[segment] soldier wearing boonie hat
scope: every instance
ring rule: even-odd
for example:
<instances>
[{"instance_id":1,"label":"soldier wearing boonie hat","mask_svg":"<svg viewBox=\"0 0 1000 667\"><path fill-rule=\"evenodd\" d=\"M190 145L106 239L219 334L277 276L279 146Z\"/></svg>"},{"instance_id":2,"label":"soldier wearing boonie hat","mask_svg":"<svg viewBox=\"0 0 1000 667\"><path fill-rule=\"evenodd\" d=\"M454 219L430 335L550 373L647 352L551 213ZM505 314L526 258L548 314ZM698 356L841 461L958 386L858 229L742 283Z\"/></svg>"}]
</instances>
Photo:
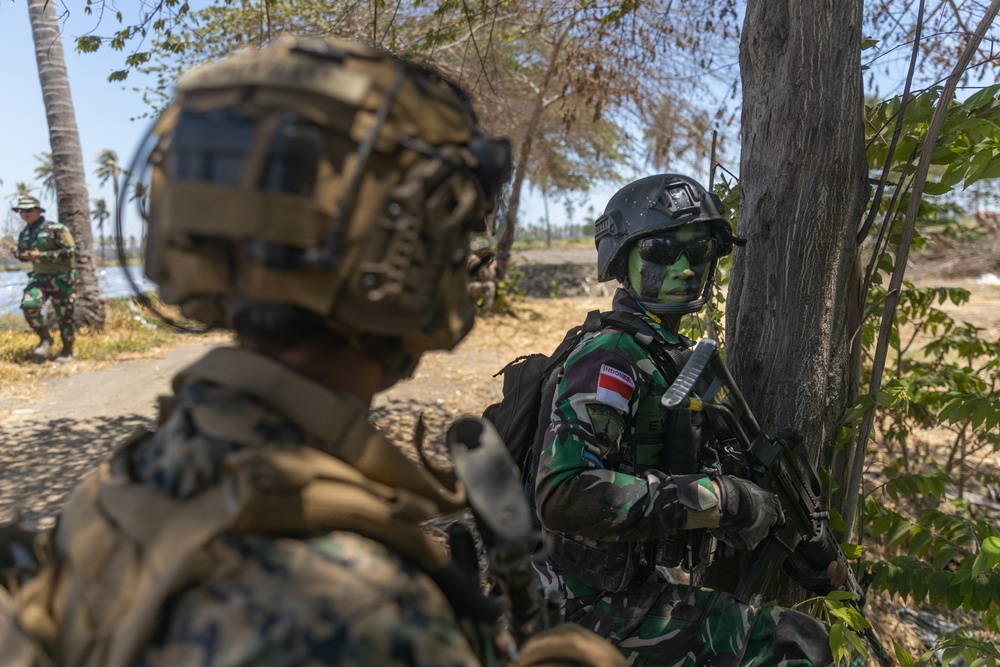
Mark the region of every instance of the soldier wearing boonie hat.
<instances>
[{"instance_id":1,"label":"soldier wearing boonie hat","mask_svg":"<svg viewBox=\"0 0 1000 667\"><path fill-rule=\"evenodd\" d=\"M20 260L33 262L21 303L21 307L29 327L39 335L40 340L33 352L38 358L47 355L53 342L48 330L42 310L45 301L50 298L63 342L58 359L64 361L72 359L75 334L74 315L75 293L75 270L73 264L75 245L72 235L66 226L60 222L47 220L43 214L45 210L37 198L27 195L21 195L12 209L20 214L26 225L19 235L17 245L9 247L11 254Z\"/></svg>"},{"instance_id":2,"label":"soldier wearing boonie hat","mask_svg":"<svg viewBox=\"0 0 1000 667\"><path fill-rule=\"evenodd\" d=\"M18 199L17 203L11 209L16 212L27 211L37 209L41 212L45 212L45 209L41 207L40 201L35 197L27 195L21 195Z\"/></svg>"},{"instance_id":3,"label":"soldier wearing boonie hat","mask_svg":"<svg viewBox=\"0 0 1000 667\"><path fill-rule=\"evenodd\" d=\"M453 348L471 328L475 309L467 293L469 238L492 209L511 168L510 142L482 134L466 93L433 72L383 52L345 41L290 39L193 70L178 82L176 99L157 120L136 173L151 174L145 269L165 302L178 305L192 319L236 330L237 346L216 349L173 379L173 395L162 400L158 429L137 433L73 493L44 549L46 566L13 599L20 640L29 639L59 664L115 666L132 665L506 665L511 656L495 646L498 610L483 605L477 576L451 564L443 547L418 528L419 522L465 506L465 488L449 473L409 459L367 422L372 395L411 373L424 351ZM528 642L519 665L624 665L612 645L580 628L567 626ZM0 655L11 656L20 645L0 634Z\"/></svg>"}]
</instances>

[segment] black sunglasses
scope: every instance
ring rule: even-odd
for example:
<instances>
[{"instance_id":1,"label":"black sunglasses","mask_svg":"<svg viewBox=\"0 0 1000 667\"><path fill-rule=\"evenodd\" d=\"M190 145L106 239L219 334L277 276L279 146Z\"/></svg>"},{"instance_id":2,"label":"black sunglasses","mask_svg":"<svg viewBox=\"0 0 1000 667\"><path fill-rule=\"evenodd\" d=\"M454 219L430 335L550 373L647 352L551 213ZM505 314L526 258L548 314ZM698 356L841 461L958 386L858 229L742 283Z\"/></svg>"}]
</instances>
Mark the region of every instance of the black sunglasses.
<instances>
[{"instance_id":1,"label":"black sunglasses","mask_svg":"<svg viewBox=\"0 0 1000 667\"><path fill-rule=\"evenodd\" d=\"M693 266L703 264L716 257L717 246L714 239L708 238L685 241L680 241L674 238L656 237L651 237L638 240L636 244L640 257L645 261L665 265L669 265L675 263L682 253L686 255L689 263Z\"/></svg>"}]
</instances>

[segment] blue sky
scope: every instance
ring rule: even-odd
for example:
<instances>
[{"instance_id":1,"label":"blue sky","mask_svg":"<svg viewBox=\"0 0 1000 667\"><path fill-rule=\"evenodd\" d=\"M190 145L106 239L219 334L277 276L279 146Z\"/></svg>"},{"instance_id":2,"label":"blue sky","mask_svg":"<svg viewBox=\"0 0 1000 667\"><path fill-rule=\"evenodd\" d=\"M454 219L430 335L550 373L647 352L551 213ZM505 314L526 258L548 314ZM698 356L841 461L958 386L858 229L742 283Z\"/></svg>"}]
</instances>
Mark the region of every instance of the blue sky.
<instances>
[{"instance_id":1,"label":"blue sky","mask_svg":"<svg viewBox=\"0 0 1000 667\"><path fill-rule=\"evenodd\" d=\"M121 161L127 165L140 138L151 121L140 116L149 111L135 88L142 83L140 75L133 72L125 83L109 83L106 78L110 72L121 68L126 54L105 47L92 54L77 54L74 48L75 37L91 33L109 35L117 25L113 17L106 17L104 26L98 26L98 17L85 15L80 1L66 0L65 4L74 8L63 24L63 43L91 198L103 197L111 207L113 194L110 183L100 188L94 175L97 154L104 148L116 151ZM36 155L49 151L49 140L25 0L0 0L0 53L6 66L8 99L0 108L0 202L8 203L17 182L28 182L38 195L38 184L34 179L34 170L38 163ZM644 175L622 169L623 182L595 188L585 195L574 196L576 221L586 218L591 207L598 215L612 194L626 181ZM545 213L537 191L526 191L520 218L523 223L538 223ZM548 206L553 224L560 225L567 219L561 200L551 199ZM55 200L50 196L42 199L52 216L55 211ZM0 233L4 230L9 211L6 205L0 215ZM193 5L205 4L206 0L196 0ZM731 166L739 166L735 157Z\"/></svg>"},{"instance_id":2,"label":"blue sky","mask_svg":"<svg viewBox=\"0 0 1000 667\"><path fill-rule=\"evenodd\" d=\"M121 68L125 54L106 49L90 54L77 54L73 46L75 37L93 31L98 20L83 13L80 3L71 3L76 7L63 26L63 43L91 199L104 196L110 209L113 197L111 183L100 188L94 174L96 157L102 149L117 151L120 160L127 164L138 141L150 123L149 119L132 120L147 111L140 95L130 89L137 83L133 75L124 83L109 83L106 78L111 71ZM0 56L5 64L7 98L0 108L0 199L6 206L17 182L28 182L37 197L39 188L33 173L39 161L34 157L50 150L48 133L26 3L22 0L0 0ZM50 195L42 200L50 215L55 214L55 199ZM111 19L108 23L102 33L111 32ZM0 217L0 229L6 214L6 209Z\"/></svg>"}]
</instances>

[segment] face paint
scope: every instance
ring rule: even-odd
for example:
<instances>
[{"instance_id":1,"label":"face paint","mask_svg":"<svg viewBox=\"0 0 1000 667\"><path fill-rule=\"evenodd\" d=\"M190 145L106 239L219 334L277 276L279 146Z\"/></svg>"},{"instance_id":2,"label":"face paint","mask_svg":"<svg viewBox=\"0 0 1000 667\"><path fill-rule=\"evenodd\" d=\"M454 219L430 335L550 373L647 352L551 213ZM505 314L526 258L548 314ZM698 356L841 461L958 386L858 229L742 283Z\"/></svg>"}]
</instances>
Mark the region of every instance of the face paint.
<instances>
[{"instance_id":1,"label":"face paint","mask_svg":"<svg viewBox=\"0 0 1000 667\"><path fill-rule=\"evenodd\" d=\"M628 258L628 274L632 286L642 300L671 304L686 303L695 300L701 296L708 278L708 274L717 251L707 226L700 224L689 224L662 233L658 236L641 239L630 248Z\"/></svg>"}]
</instances>

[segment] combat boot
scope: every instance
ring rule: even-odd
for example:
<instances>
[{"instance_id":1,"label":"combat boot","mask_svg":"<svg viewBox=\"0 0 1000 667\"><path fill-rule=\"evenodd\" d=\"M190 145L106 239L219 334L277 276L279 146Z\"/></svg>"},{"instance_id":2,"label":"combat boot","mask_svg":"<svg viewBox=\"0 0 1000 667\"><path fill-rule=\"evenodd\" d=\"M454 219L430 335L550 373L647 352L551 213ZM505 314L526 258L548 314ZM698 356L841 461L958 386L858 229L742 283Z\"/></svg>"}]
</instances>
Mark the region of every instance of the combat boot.
<instances>
[{"instance_id":1,"label":"combat boot","mask_svg":"<svg viewBox=\"0 0 1000 667\"><path fill-rule=\"evenodd\" d=\"M51 337L46 331L44 334L40 334L40 343L33 351L33 355L41 357L47 355L53 342Z\"/></svg>"},{"instance_id":2,"label":"combat boot","mask_svg":"<svg viewBox=\"0 0 1000 667\"><path fill-rule=\"evenodd\" d=\"M72 360L73 354L73 340L69 340L63 342L62 348L56 360L63 362Z\"/></svg>"}]
</instances>

